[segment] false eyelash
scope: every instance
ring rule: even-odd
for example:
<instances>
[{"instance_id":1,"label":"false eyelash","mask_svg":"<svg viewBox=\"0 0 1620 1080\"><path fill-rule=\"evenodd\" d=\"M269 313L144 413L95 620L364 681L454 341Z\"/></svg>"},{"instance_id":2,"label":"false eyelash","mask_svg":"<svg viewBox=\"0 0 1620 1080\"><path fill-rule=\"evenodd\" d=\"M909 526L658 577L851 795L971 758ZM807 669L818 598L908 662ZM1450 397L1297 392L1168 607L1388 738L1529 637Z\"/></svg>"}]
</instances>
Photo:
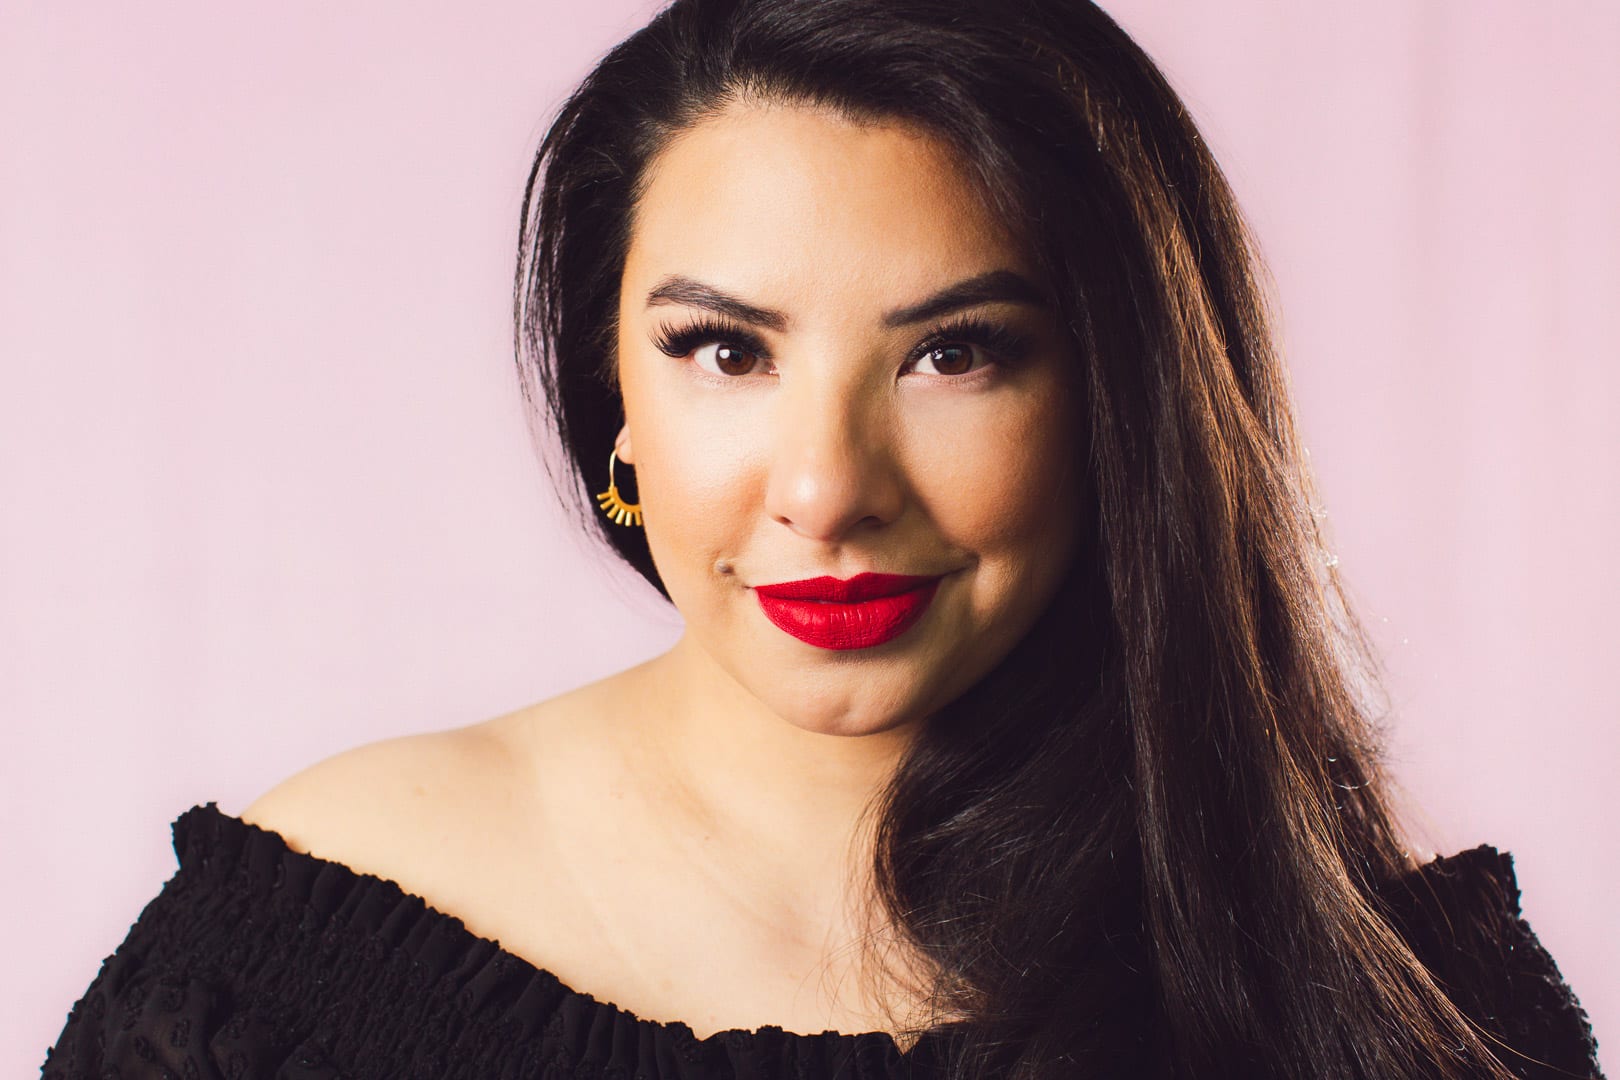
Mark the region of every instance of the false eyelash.
<instances>
[{"instance_id":1,"label":"false eyelash","mask_svg":"<svg viewBox=\"0 0 1620 1080\"><path fill-rule=\"evenodd\" d=\"M701 345L716 341L739 346L746 351L766 360L771 358L763 340L758 335L739 324L723 317L706 317L684 328L661 327L654 333L654 344L662 352L674 358L684 357Z\"/></svg>"},{"instance_id":2,"label":"false eyelash","mask_svg":"<svg viewBox=\"0 0 1620 1080\"><path fill-rule=\"evenodd\" d=\"M995 363L1011 365L1023 359L1031 347L1029 338L1005 325L974 314L947 320L931 327L924 340L913 349L906 362L908 366L915 364L932 350L954 344L978 345L992 354ZM683 328L659 327L654 334L654 344L662 352L674 358L685 357L701 345L717 342L737 346L763 360L771 360L771 353L760 336L738 323L720 316L709 316Z\"/></svg>"},{"instance_id":3,"label":"false eyelash","mask_svg":"<svg viewBox=\"0 0 1620 1080\"><path fill-rule=\"evenodd\" d=\"M917 363L932 350L954 344L971 344L980 346L990 353L996 364L1012 365L1022 360L1032 347L1027 337L1003 323L993 322L981 316L970 315L960 317L938 324L931 328L926 339L914 349L907 361L908 365Z\"/></svg>"}]
</instances>

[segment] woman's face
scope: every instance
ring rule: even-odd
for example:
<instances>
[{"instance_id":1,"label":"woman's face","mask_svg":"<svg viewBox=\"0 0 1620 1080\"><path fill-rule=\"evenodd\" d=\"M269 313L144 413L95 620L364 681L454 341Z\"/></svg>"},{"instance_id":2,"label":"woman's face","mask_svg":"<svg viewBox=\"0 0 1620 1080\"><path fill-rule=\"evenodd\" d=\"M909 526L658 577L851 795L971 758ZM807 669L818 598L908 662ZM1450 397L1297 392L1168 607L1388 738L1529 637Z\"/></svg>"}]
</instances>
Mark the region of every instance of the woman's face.
<instances>
[{"instance_id":1,"label":"woman's face","mask_svg":"<svg viewBox=\"0 0 1620 1080\"><path fill-rule=\"evenodd\" d=\"M1027 257L975 195L948 146L905 127L860 126L807 107L739 105L684 132L656 159L636 214L622 282L617 362L627 421L618 441L620 459L633 465L653 560L695 643L720 669L786 721L808 730L847 735L875 733L925 717L969 688L1010 651L1051 599L1074 554L1080 500L1073 356ZM922 578L875 590L901 594L870 600L821 588L769 590L775 584L871 573Z\"/></svg>"}]
</instances>

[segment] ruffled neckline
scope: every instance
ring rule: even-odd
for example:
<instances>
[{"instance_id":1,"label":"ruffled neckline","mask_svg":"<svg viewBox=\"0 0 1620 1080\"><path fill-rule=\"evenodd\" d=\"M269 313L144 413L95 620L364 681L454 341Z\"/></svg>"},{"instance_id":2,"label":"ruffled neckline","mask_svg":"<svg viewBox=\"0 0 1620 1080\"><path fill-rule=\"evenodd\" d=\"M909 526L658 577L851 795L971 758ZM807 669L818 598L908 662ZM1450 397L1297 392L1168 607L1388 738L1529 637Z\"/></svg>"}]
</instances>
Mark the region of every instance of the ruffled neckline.
<instances>
[{"instance_id":1,"label":"ruffled neckline","mask_svg":"<svg viewBox=\"0 0 1620 1080\"><path fill-rule=\"evenodd\" d=\"M225 813L212 801L183 812L171 825L181 876L233 883L308 923L330 927L322 939L322 949L334 949L332 934L359 935L370 961L381 962L386 953L402 953L418 982L448 992L472 1022L485 1022L511 1037L542 1031L561 1036L579 1058L624 1061L657 1046L689 1066L712 1066L729 1059L732 1064L818 1060L848 1068L856 1077L886 1077L933 1059L945 1027L925 1032L905 1051L887 1031L798 1033L776 1025L721 1030L700 1039L688 1022L651 1020L571 986L550 971L469 930L459 917L436 908L392 880L292 848L281 834ZM752 1068L735 1068L735 1074L752 1073Z\"/></svg>"},{"instance_id":2,"label":"ruffled neckline","mask_svg":"<svg viewBox=\"0 0 1620 1080\"><path fill-rule=\"evenodd\" d=\"M225 888L260 910L267 904L278 930L303 934L323 955L350 957L353 967L385 972L391 991L407 986L435 1003L425 1006L440 1024L446 1008L464 1018L465 1026L497 1037L490 1042L556 1046L569 1060L625 1070L625 1074L676 1078L833 1075L872 1080L904 1074L926 1075L944 1059L950 1025L930 1029L904 1051L887 1031L799 1033L775 1025L722 1030L700 1039L686 1021L655 1021L568 985L558 975L469 930L459 917L435 908L394 881L292 848L281 834L224 813L211 801L184 812L172 825L180 881ZM1497 919L1519 917L1519 893L1510 854L1482 845L1417 866L1384 894L1398 923L1417 910L1494 912ZM378 1052L381 1036L338 1025L323 1029L315 1041L339 1059L362 1060Z\"/></svg>"}]
</instances>

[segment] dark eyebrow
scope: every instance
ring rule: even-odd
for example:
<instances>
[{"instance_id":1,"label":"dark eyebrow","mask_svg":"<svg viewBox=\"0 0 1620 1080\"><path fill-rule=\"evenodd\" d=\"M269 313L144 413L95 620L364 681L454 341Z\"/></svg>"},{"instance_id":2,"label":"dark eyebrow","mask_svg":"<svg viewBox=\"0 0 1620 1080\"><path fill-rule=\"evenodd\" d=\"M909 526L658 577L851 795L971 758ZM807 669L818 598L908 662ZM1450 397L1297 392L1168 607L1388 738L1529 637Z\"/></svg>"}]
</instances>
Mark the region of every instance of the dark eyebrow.
<instances>
[{"instance_id":1,"label":"dark eyebrow","mask_svg":"<svg viewBox=\"0 0 1620 1080\"><path fill-rule=\"evenodd\" d=\"M1049 301L1040 289L1026 278L1010 270L998 269L953 284L917 304L887 313L883 318L884 326L892 328L938 318L961 309L994 302L1018 303L1043 308L1049 307Z\"/></svg>"},{"instance_id":2,"label":"dark eyebrow","mask_svg":"<svg viewBox=\"0 0 1620 1080\"><path fill-rule=\"evenodd\" d=\"M885 327L894 328L940 317L960 309L993 302L1021 303L1043 308L1051 306L1042 291L1026 278L1010 270L998 269L955 283L918 303L886 313L882 320ZM790 321L785 313L752 304L714 287L681 275L672 275L664 279L648 293L647 306L678 304L706 309L741 322L782 332Z\"/></svg>"},{"instance_id":3,"label":"dark eyebrow","mask_svg":"<svg viewBox=\"0 0 1620 1080\"><path fill-rule=\"evenodd\" d=\"M783 313L754 305L714 287L684 276L674 275L665 278L649 292L646 307L667 303L703 308L744 323L760 326L779 332L786 328L789 319Z\"/></svg>"}]
</instances>

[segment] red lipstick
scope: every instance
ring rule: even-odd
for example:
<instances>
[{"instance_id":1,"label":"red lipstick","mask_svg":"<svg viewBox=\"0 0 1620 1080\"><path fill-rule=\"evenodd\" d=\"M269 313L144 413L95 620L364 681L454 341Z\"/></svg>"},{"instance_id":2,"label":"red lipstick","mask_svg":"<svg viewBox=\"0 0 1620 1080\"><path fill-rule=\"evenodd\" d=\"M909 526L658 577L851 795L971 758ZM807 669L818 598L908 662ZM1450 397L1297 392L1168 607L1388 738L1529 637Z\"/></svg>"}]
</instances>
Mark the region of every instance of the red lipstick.
<instances>
[{"instance_id":1,"label":"red lipstick","mask_svg":"<svg viewBox=\"0 0 1620 1080\"><path fill-rule=\"evenodd\" d=\"M753 587L765 616L778 628L800 640L829 650L847 650L874 647L901 635L921 618L936 592L940 577L863 573L849 580L823 577Z\"/></svg>"}]
</instances>

